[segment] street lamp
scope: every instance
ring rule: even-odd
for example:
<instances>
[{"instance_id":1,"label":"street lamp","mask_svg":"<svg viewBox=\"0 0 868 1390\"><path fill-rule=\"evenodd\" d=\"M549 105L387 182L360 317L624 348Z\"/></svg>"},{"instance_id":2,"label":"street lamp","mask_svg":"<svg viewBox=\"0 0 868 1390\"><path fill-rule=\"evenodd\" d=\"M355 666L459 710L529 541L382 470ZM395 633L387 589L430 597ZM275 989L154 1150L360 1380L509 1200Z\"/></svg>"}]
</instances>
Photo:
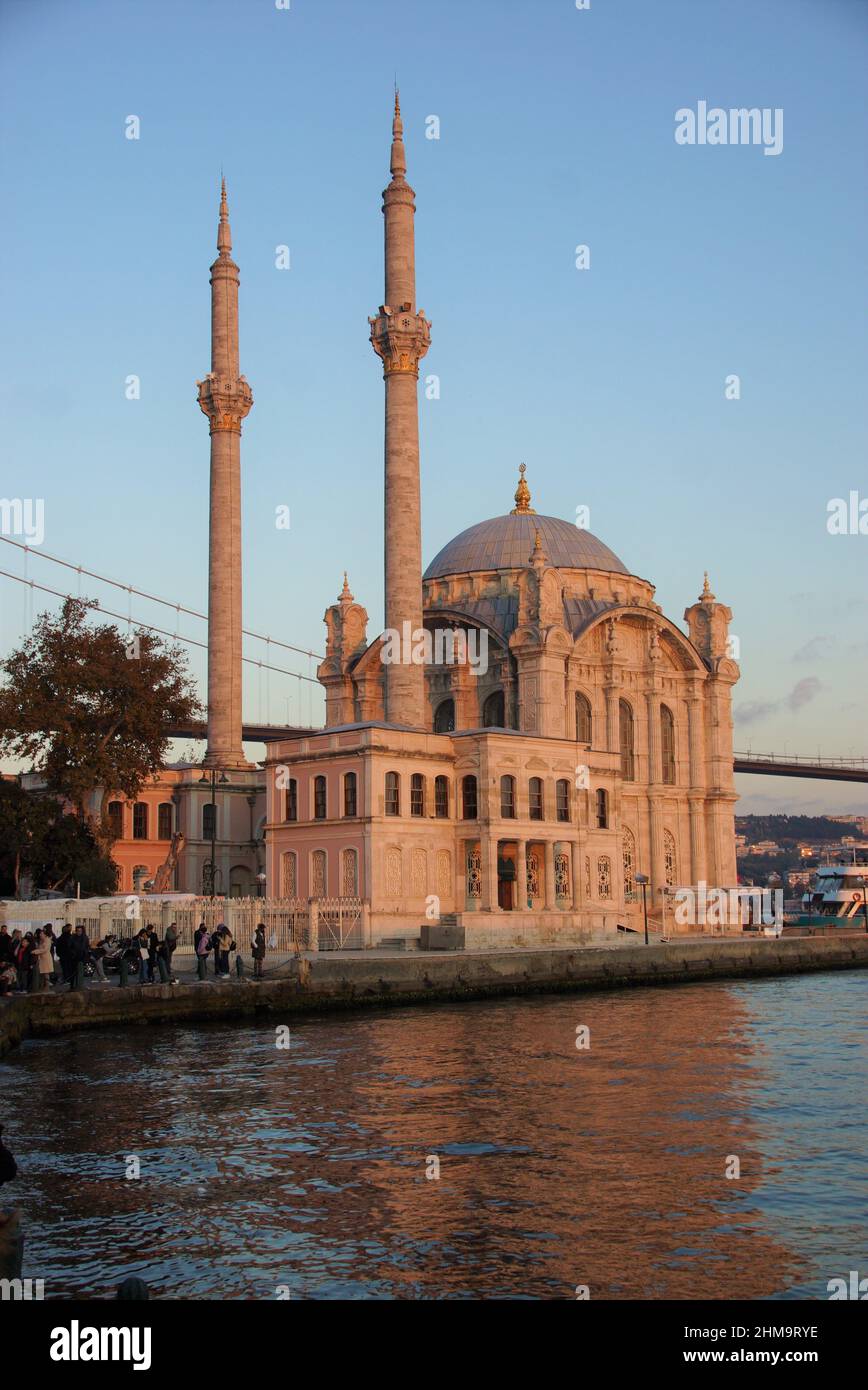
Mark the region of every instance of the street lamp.
<instances>
[{"instance_id":1,"label":"street lamp","mask_svg":"<svg viewBox=\"0 0 868 1390\"><path fill-rule=\"evenodd\" d=\"M199 780L200 785L206 785L210 782L211 792L210 805L211 809L210 822L210 834L211 856L207 864L209 895L213 903L215 896L216 864L216 788L218 781L222 785L229 781L224 772L220 771L218 780L218 770L215 766L204 770Z\"/></svg>"},{"instance_id":2,"label":"street lamp","mask_svg":"<svg viewBox=\"0 0 868 1390\"><path fill-rule=\"evenodd\" d=\"M262 872L257 873L258 886L259 890L258 895L261 898L264 894L266 879L266 874Z\"/></svg>"},{"instance_id":3,"label":"street lamp","mask_svg":"<svg viewBox=\"0 0 868 1390\"><path fill-rule=\"evenodd\" d=\"M642 891L644 926L644 943L649 945L648 928L647 902L646 891L649 879L646 875L638 873L635 876L635 881L641 885Z\"/></svg>"}]
</instances>

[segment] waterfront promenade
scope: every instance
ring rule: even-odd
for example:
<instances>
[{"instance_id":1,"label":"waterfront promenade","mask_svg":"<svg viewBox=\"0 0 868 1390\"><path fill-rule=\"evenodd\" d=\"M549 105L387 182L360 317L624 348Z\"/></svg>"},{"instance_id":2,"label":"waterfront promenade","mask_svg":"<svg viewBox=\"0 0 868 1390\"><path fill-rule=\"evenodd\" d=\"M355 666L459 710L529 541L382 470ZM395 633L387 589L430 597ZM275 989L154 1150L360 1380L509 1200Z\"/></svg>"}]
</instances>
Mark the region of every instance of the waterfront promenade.
<instances>
[{"instance_id":1,"label":"waterfront promenade","mask_svg":"<svg viewBox=\"0 0 868 1390\"><path fill-rule=\"evenodd\" d=\"M104 984L90 983L81 991L55 990L0 999L0 1055L28 1036L48 1036L81 1029L185 1021L204 1021L264 1014L286 1018L290 1014L573 991L595 990L868 968L868 935L842 934L835 937L781 938L708 938L594 948L459 952L421 952L383 951L310 953L271 962L267 978L256 982L248 976L198 981L181 966L177 984L119 987L116 978Z\"/></svg>"}]
</instances>

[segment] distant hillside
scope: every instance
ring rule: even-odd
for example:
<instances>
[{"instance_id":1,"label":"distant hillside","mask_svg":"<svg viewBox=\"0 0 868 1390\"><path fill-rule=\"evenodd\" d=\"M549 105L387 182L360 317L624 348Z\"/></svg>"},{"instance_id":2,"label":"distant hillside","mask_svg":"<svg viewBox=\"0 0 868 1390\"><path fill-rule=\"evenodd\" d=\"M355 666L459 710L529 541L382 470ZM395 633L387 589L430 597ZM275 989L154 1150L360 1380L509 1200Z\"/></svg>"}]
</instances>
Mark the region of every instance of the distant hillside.
<instances>
[{"instance_id":1,"label":"distant hillside","mask_svg":"<svg viewBox=\"0 0 868 1390\"><path fill-rule=\"evenodd\" d=\"M815 817L800 815L746 815L735 817L736 833L748 835L749 843L770 840L782 845L799 841L840 841L843 835L852 834L859 838L859 827L835 821L825 817Z\"/></svg>"}]
</instances>

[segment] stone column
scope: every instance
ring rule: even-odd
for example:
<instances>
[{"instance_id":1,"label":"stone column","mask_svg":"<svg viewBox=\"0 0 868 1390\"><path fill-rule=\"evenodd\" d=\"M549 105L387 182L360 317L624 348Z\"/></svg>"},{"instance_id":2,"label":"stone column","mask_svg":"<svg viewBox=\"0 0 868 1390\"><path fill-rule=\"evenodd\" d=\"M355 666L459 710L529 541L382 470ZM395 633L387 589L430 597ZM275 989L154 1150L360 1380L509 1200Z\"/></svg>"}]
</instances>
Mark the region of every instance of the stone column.
<instances>
[{"instance_id":1,"label":"stone column","mask_svg":"<svg viewBox=\"0 0 868 1390\"><path fill-rule=\"evenodd\" d=\"M555 886L554 857L554 843L545 840L544 845L545 902L546 910L554 910L557 905Z\"/></svg>"},{"instance_id":2,"label":"stone column","mask_svg":"<svg viewBox=\"0 0 868 1390\"><path fill-rule=\"evenodd\" d=\"M481 828L480 835L480 844L482 864L482 896L481 907L483 911L498 911L497 838Z\"/></svg>"},{"instance_id":3,"label":"stone column","mask_svg":"<svg viewBox=\"0 0 868 1390\"><path fill-rule=\"evenodd\" d=\"M571 845L572 903L573 911L580 911L583 905L583 888L582 859L581 846L578 840L572 840Z\"/></svg>"},{"instance_id":4,"label":"stone column","mask_svg":"<svg viewBox=\"0 0 868 1390\"><path fill-rule=\"evenodd\" d=\"M240 450L241 422L254 404L251 389L239 370L238 343L238 268L231 257L231 239L224 181L222 185L217 259L211 267L212 307L212 354L210 374L198 386L198 404L209 420L211 441L209 538L208 673L207 750L204 761L206 766L245 768L251 766L244 757L242 745L242 595Z\"/></svg>"},{"instance_id":5,"label":"stone column","mask_svg":"<svg viewBox=\"0 0 868 1390\"><path fill-rule=\"evenodd\" d=\"M524 912L528 911L527 898L527 843L524 839L516 841L516 908Z\"/></svg>"}]
</instances>

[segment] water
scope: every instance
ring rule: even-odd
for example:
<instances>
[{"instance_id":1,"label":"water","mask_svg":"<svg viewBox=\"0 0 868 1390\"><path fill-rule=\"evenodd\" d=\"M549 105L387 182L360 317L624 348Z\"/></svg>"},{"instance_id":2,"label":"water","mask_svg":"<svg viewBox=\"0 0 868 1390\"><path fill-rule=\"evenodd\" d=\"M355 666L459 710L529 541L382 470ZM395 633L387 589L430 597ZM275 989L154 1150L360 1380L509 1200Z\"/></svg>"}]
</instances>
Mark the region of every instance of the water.
<instances>
[{"instance_id":1,"label":"water","mask_svg":"<svg viewBox=\"0 0 868 1390\"><path fill-rule=\"evenodd\" d=\"M864 1028L868 975L851 972L773 980L526 999L292 1019L290 1050L275 1047L277 1019L181 1028L137 1027L26 1043L0 1063L0 1094L6 1134L22 1172L12 1191L28 1222L24 1275L46 1279L46 1297L107 1296L126 1274L144 1277L158 1296L224 1298L357 1298L574 1298L577 1285L589 1285L591 1298L825 1298L828 1278L868 1272L868 1140L863 1110L868 1057ZM125 1178L127 1155L140 1160L140 1180ZM579 1025L590 1028L590 1050L575 1047Z\"/></svg>"}]
</instances>

